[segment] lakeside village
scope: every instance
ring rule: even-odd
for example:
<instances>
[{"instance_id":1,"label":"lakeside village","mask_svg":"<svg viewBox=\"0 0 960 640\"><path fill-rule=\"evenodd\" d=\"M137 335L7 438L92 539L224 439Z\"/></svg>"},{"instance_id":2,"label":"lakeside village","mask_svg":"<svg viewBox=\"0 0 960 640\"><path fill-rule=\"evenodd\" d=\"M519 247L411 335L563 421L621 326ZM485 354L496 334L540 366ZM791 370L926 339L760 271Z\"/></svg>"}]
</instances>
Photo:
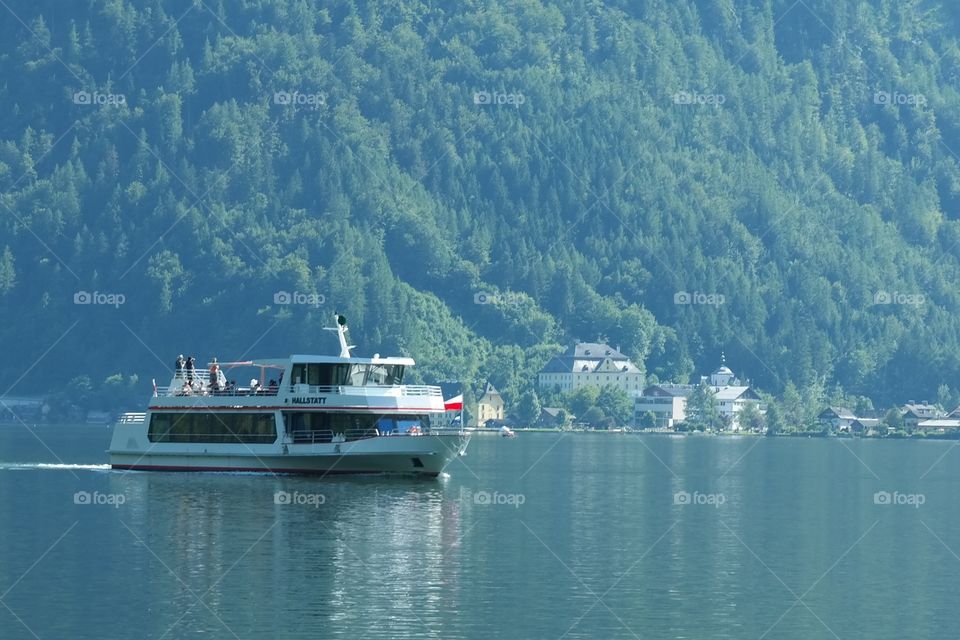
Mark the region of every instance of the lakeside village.
<instances>
[{"instance_id":1,"label":"lakeside village","mask_svg":"<svg viewBox=\"0 0 960 640\"><path fill-rule=\"evenodd\" d=\"M779 435L900 438L911 437L960 438L960 406L949 411L938 405L912 402L884 411L861 409L858 413L843 406L824 406L817 416L816 423L800 429L774 433L768 424L768 408L758 392L746 381L741 381L721 356L721 364L708 375L701 376L698 384L660 383L644 385L645 374L617 349L601 343L576 343L565 352L550 359L538 374L536 384L539 394L520 398L514 411L508 411L503 398L490 382L484 384L468 421L469 426L489 429L596 430L660 433L689 433ZM440 422L445 426L457 426L461 418L462 395L455 395L453 405ZM566 406L540 406L538 397L567 399ZM441 383L446 398L452 396L461 386L457 383ZM620 404L619 410L609 406Z\"/></svg>"},{"instance_id":2,"label":"lakeside village","mask_svg":"<svg viewBox=\"0 0 960 640\"><path fill-rule=\"evenodd\" d=\"M814 421L800 427L776 428L765 399L748 381L741 381L721 356L721 364L708 375L701 375L698 384L655 382L647 385L645 375L625 354L607 344L577 342L561 354L552 357L538 373L534 390L528 391L509 405L490 381L475 389L467 389L459 382L439 382L448 411L431 420L438 427L457 428L463 425L488 430L514 429L664 433L695 433L905 438L960 438L960 405L951 411L939 404L909 402L882 412L862 407L858 412L843 406L823 406ZM117 410L104 410L108 400L124 399L128 405L142 401L136 375L124 380L120 375L109 378L101 391L94 395L88 378L70 383L81 391L71 396L83 398L82 406L55 396L5 396L0 404L0 423L66 422L110 425ZM789 423L789 417L780 416L779 424ZM464 402L465 393L472 401Z\"/></svg>"}]
</instances>

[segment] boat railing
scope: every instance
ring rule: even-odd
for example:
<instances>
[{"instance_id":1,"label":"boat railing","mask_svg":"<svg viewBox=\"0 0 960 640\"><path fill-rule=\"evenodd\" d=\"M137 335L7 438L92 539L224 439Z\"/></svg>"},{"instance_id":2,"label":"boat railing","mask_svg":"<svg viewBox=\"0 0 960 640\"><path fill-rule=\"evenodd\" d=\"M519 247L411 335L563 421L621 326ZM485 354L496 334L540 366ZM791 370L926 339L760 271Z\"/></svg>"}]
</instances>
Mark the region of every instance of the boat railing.
<instances>
[{"instance_id":1,"label":"boat railing","mask_svg":"<svg viewBox=\"0 0 960 640\"><path fill-rule=\"evenodd\" d=\"M365 396L397 396L442 397L441 387L427 385L310 385L301 383L290 385L288 390L291 394L304 395L320 395L327 394Z\"/></svg>"},{"instance_id":2,"label":"boat railing","mask_svg":"<svg viewBox=\"0 0 960 640\"><path fill-rule=\"evenodd\" d=\"M253 389L246 387L220 389L214 390L207 386L192 390L186 390L182 386L156 387L156 396L169 396L190 397L194 396L205 397L247 397L276 396L279 391L279 387L265 387L257 389Z\"/></svg>"},{"instance_id":3,"label":"boat railing","mask_svg":"<svg viewBox=\"0 0 960 640\"><path fill-rule=\"evenodd\" d=\"M341 433L335 433L330 430L295 430L286 434L284 440L284 444L306 444L337 443L350 442L363 439L378 437L381 434L375 429L359 429L355 430L347 430Z\"/></svg>"},{"instance_id":4,"label":"boat railing","mask_svg":"<svg viewBox=\"0 0 960 640\"><path fill-rule=\"evenodd\" d=\"M433 397L442 398L442 393L439 387L427 385L319 385L295 384L284 388L292 394L309 396L316 395L342 395L372 397ZM184 385L160 386L155 387L155 396L168 396L189 397L193 396L210 397L251 397L274 396L278 395L280 388L275 386L267 386L256 389L245 387L229 387L225 389L212 389L204 382L199 388L185 389ZM199 380L195 379L194 384L198 385Z\"/></svg>"}]
</instances>

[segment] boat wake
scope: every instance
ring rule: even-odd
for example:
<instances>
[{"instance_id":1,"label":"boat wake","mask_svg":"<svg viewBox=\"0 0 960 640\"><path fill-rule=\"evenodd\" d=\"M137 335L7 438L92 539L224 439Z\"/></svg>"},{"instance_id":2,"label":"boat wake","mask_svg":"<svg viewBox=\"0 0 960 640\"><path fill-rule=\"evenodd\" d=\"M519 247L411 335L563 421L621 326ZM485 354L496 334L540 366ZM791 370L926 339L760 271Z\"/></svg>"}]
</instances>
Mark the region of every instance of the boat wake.
<instances>
[{"instance_id":1,"label":"boat wake","mask_svg":"<svg viewBox=\"0 0 960 640\"><path fill-rule=\"evenodd\" d=\"M0 462L0 471L5 470L67 470L71 471L78 470L105 471L111 468L109 464L80 464L58 463L10 463Z\"/></svg>"}]
</instances>

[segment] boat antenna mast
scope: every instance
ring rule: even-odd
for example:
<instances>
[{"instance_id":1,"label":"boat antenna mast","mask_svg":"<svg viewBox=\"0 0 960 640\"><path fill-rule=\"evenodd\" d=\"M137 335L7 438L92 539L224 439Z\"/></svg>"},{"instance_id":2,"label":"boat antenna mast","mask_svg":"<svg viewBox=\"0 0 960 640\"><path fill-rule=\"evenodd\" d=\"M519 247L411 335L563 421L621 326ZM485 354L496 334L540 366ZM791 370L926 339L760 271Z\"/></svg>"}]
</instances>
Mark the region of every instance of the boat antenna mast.
<instances>
[{"instance_id":1,"label":"boat antenna mast","mask_svg":"<svg viewBox=\"0 0 960 640\"><path fill-rule=\"evenodd\" d=\"M324 330L337 331L340 345L340 357L347 358L351 357L350 350L356 347L353 345L348 345L346 337L346 333L348 329L346 317L335 311L334 316L336 320L336 327L325 327Z\"/></svg>"}]
</instances>

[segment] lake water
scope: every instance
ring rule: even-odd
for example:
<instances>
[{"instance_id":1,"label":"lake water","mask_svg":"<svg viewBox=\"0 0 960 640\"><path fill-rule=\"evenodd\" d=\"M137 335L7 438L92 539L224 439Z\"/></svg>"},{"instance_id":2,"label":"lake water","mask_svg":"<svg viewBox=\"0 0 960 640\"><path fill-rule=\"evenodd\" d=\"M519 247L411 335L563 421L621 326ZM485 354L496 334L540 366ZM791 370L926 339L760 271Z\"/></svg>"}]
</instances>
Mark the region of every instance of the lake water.
<instances>
[{"instance_id":1,"label":"lake water","mask_svg":"<svg viewBox=\"0 0 960 640\"><path fill-rule=\"evenodd\" d=\"M505 638L941 638L960 634L955 588L960 574L960 453L951 442L880 441L523 433L515 440L475 436L466 455L439 480L327 479L228 474L121 473L106 470L107 428L0 426L0 638Z\"/></svg>"}]
</instances>

